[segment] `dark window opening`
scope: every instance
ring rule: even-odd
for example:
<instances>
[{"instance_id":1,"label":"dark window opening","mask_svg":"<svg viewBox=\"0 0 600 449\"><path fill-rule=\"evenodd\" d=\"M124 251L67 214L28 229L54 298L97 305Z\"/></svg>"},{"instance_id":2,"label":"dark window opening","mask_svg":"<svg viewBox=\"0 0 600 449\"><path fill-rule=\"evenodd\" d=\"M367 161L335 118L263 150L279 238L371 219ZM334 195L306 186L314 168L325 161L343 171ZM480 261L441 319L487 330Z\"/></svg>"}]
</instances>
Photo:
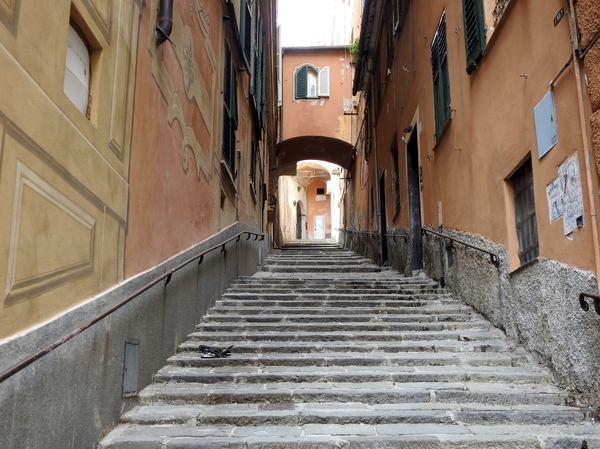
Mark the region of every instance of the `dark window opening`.
<instances>
[{"instance_id":1,"label":"dark window opening","mask_svg":"<svg viewBox=\"0 0 600 449\"><path fill-rule=\"evenodd\" d=\"M223 132L222 155L223 159L231 173L234 179L236 175L235 168L235 131L237 128L237 91L236 72L229 47L225 45L224 87L223 94L224 107L223 108Z\"/></svg>"},{"instance_id":2,"label":"dark window opening","mask_svg":"<svg viewBox=\"0 0 600 449\"><path fill-rule=\"evenodd\" d=\"M516 229L519 248L519 257L521 265L525 264L533 260L539 256L539 250L533 186L533 177L531 159L528 159L511 177L514 192L515 210Z\"/></svg>"},{"instance_id":3,"label":"dark window opening","mask_svg":"<svg viewBox=\"0 0 600 449\"><path fill-rule=\"evenodd\" d=\"M324 195L325 193L325 189L323 188L317 188L317 195Z\"/></svg>"}]
</instances>

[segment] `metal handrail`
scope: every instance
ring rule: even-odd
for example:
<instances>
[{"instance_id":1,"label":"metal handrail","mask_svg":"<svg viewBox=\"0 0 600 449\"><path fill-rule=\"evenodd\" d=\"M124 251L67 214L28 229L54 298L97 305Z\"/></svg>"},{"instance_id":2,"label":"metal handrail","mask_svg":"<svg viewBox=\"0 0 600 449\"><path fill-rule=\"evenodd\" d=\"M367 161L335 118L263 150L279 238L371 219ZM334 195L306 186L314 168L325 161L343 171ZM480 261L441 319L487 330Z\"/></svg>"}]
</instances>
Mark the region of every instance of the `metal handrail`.
<instances>
[{"instance_id":1,"label":"metal handrail","mask_svg":"<svg viewBox=\"0 0 600 449\"><path fill-rule=\"evenodd\" d=\"M379 232L369 231L355 230L353 229L339 228L340 231L352 233L369 235L373 238L380 238Z\"/></svg>"},{"instance_id":2,"label":"metal handrail","mask_svg":"<svg viewBox=\"0 0 600 449\"><path fill-rule=\"evenodd\" d=\"M490 256L490 262L499 269L500 261L499 256L495 253L479 247L473 245L457 239L453 237L437 232L427 228L422 228L422 234L430 233L444 238L463 245L476 250L486 253Z\"/></svg>"},{"instance_id":3,"label":"metal handrail","mask_svg":"<svg viewBox=\"0 0 600 449\"><path fill-rule=\"evenodd\" d=\"M199 259L198 266L202 263L204 255L221 247L221 252L225 252L225 245L235 239L237 244L243 234L248 234L247 241L254 235L255 242L260 236L260 241L264 240L266 234L249 231L243 231L225 241L206 250L189 259L150 282L118 303L81 326L62 337L39 351L0 373L0 383L9 378L45 355L57 348L128 303L163 280L165 280L165 286L169 283L173 274L182 268Z\"/></svg>"},{"instance_id":4,"label":"metal handrail","mask_svg":"<svg viewBox=\"0 0 600 449\"><path fill-rule=\"evenodd\" d=\"M583 292L579 294L579 299L580 305L583 310L587 312L589 309L589 305L585 300L586 297L594 300L594 306L596 313L600 315L600 295L593 294L591 293Z\"/></svg>"}]
</instances>

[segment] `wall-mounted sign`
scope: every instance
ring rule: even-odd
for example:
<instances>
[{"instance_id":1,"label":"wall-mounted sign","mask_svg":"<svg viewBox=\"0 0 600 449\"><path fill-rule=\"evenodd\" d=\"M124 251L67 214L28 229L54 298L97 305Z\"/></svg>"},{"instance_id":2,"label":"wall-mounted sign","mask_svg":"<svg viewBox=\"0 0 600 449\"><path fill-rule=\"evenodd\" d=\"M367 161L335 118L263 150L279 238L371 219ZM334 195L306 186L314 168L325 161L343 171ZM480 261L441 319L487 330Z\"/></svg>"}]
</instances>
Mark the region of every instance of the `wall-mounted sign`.
<instances>
[{"instance_id":1,"label":"wall-mounted sign","mask_svg":"<svg viewBox=\"0 0 600 449\"><path fill-rule=\"evenodd\" d=\"M565 10L564 12L564 8L561 8L559 12L557 14L554 19L554 26L556 27L559 22L561 21L564 16Z\"/></svg>"},{"instance_id":2,"label":"wall-mounted sign","mask_svg":"<svg viewBox=\"0 0 600 449\"><path fill-rule=\"evenodd\" d=\"M552 90L551 92L550 90L534 109L534 115L538 154L539 158L541 158L553 148L558 142L555 107Z\"/></svg>"}]
</instances>

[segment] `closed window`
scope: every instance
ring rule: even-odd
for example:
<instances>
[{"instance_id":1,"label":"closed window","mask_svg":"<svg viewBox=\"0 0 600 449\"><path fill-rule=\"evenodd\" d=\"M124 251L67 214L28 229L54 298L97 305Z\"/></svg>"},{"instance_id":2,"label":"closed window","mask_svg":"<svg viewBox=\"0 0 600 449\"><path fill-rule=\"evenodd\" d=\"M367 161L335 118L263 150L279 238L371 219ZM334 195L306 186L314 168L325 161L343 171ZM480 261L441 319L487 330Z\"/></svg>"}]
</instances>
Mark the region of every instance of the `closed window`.
<instances>
[{"instance_id":1,"label":"closed window","mask_svg":"<svg viewBox=\"0 0 600 449\"><path fill-rule=\"evenodd\" d=\"M538 257L539 251L536 216L535 209L532 167L530 158L513 174L511 178L514 194L515 214L517 238L519 246L519 258L522 265Z\"/></svg>"},{"instance_id":2,"label":"closed window","mask_svg":"<svg viewBox=\"0 0 600 449\"><path fill-rule=\"evenodd\" d=\"M320 70L308 64L297 69L295 76L295 99L327 97L330 93L329 86L329 67L325 67Z\"/></svg>"},{"instance_id":3,"label":"closed window","mask_svg":"<svg viewBox=\"0 0 600 449\"><path fill-rule=\"evenodd\" d=\"M445 10L442 15L434 36L431 46L431 60L433 76L434 98L435 128L435 139L439 138L446 124L450 117L450 93L447 52L446 21Z\"/></svg>"},{"instance_id":4,"label":"closed window","mask_svg":"<svg viewBox=\"0 0 600 449\"><path fill-rule=\"evenodd\" d=\"M81 112L89 118L90 76L90 53L89 46L82 33L72 25L69 25L66 62L64 82L64 92L67 96L77 107Z\"/></svg>"},{"instance_id":5,"label":"closed window","mask_svg":"<svg viewBox=\"0 0 600 449\"><path fill-rule=\"evenodd\" d=\"M483 17L483 9L482 0L463 0L463 11L467 65L466 70L469 75L475 70L485 48L485 33Z\"/></svg>"}]
</instances>

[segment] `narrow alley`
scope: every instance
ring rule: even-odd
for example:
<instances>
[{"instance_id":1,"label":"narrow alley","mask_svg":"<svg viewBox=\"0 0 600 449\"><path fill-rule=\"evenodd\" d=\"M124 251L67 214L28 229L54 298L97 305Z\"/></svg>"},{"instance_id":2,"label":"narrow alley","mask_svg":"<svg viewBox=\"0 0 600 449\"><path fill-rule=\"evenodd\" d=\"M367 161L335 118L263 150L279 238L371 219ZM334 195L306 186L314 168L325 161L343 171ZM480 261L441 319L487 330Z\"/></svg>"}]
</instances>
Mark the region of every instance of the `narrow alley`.
<instances>
[{"instance_id":1,"label":"narrow alley","mask_svg":"<svg viewBox=\"0 0 600 449\"><path fill-rule=\"evenodd\" d=\"M229 0L0 0L0 255L0 449L141 449L228 448L600 449L600 222L600 1L594 0Z\"/></svg>"}]
</instances>

